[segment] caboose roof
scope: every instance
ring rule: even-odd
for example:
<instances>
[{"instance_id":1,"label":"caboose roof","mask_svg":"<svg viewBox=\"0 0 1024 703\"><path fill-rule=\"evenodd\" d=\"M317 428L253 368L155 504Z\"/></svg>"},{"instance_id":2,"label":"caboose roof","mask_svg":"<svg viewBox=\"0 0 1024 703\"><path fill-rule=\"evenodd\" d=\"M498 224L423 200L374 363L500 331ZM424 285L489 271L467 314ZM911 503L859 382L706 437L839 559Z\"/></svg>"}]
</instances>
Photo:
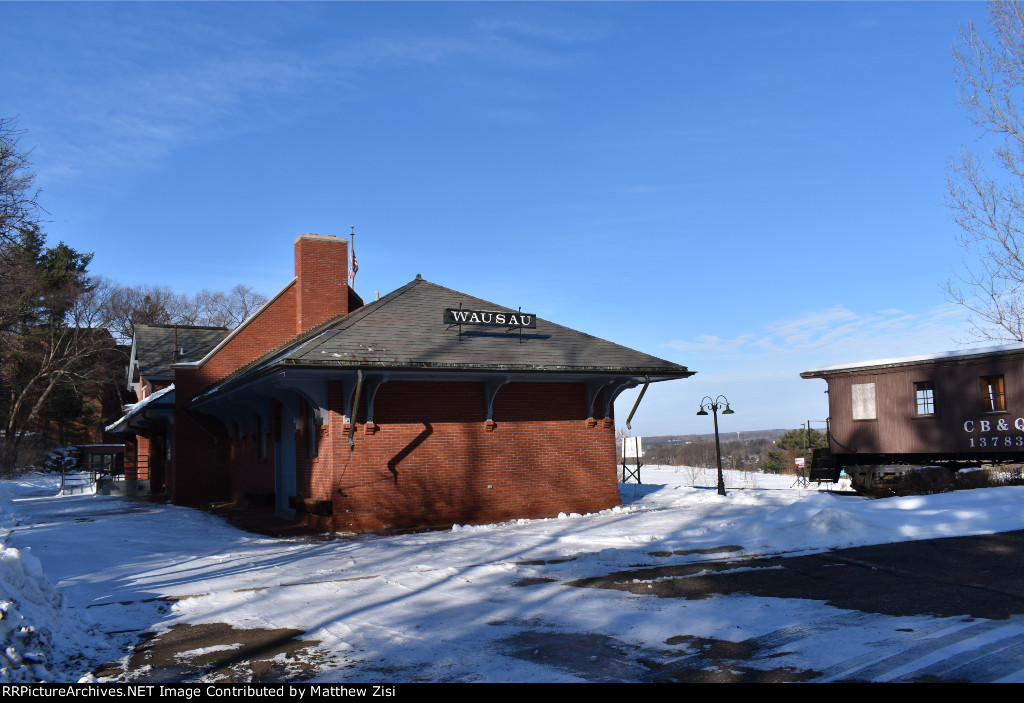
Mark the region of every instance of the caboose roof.
<instances>
[{"instance_id":1,"label":"caboose roof","mask_svg":"<svg viewBox=\"0 0 1024 703\"><path fill-rule=\"evenodd\" d=\"M872 369L877 369L929 363L946 360L966 360L977 357L1018 353L1024 352L1024 343L1015 343L1005 345L965 349L942 352L934 354L890 358L840 364L814 369L800 373L802 378L816 378L836 374Z\"/></svg>"}]
</instances>

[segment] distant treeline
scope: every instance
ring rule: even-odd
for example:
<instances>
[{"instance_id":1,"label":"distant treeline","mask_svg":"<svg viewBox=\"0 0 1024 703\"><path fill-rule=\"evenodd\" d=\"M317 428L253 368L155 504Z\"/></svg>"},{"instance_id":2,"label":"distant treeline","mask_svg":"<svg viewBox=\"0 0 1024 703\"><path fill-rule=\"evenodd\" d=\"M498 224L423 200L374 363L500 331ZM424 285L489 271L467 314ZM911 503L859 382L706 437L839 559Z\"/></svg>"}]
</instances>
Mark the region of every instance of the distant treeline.
<instances>
[{"instance_id":1,"label":"distant treeline","mask_svg":"<svg viewBox=\"0 0 1024 703\"><path fill-rule=\"evenodd\" d=\"M744 433L742 440L721 438L722 468L750 471L764 471L772 473L796 473L795 459L803 455L808 466L812 449L826 446L825 434L812 429L809 433L802 429L788 431L778 430ZM654 464L705 467L716 467L715 441L713 435L644 438L644 464Z\"/></svg>"},{"instance_id":2,"label":"distant treeline","mask_svg":"<svg viewBox=\"0 0 1024 703\"><path fill-rule=\"evenodd\" d=\"M643 440L644 447L702 441L714 443L714 433L704 434L645 436ZM723 432L719 435L722 441L747 441L759 439L777 440L790 430L783 428L776 429L736 432Z\"/></svg>"}]
</instances>

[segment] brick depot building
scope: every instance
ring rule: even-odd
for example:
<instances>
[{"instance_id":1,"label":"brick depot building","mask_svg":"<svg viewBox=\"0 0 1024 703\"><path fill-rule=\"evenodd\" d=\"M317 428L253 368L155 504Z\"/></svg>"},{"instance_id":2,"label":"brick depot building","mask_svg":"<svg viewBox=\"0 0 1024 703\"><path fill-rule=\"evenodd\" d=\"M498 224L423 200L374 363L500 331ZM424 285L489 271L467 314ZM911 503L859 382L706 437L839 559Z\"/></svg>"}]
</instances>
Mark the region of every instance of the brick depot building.
<instances>
[{"instance_id":1,"label":"brick depot building","mask_svg":"<svg viewBox=\"0 0 1024 703\"><path fill-rule=\"evenodd\" d=\"M137 402L126 407L127 413L116 422L106 428L107 432L125 438L125 494L165 491L165 465L172 458L173 422L175 414L174 363L201 359L228 335L229 329L222 327L135 324L128 366L127 389L134 394Z\"/></svg>"},{"instance_id":2,"label":"brick depot building","mask_svg":"<svg viewBox=\"0 0 1024 703\"><path fill-rule=\"evenodd\" d=\"M601 510L619 504L613 402L620 392L644 383L689 377L688 368L525 314L431 283L420 278L367 305L348 287L348 241L343 238L305 234L295 240L295 277L255 315L225 336L200 359L174 363L174 403L168 431L174 444L164 467L166 490L175 503L195 505L224 501L265 505L325 530L359 530L481 522ZM467 322L452 325L452 314Z\"/></svg>"}]
</instances>

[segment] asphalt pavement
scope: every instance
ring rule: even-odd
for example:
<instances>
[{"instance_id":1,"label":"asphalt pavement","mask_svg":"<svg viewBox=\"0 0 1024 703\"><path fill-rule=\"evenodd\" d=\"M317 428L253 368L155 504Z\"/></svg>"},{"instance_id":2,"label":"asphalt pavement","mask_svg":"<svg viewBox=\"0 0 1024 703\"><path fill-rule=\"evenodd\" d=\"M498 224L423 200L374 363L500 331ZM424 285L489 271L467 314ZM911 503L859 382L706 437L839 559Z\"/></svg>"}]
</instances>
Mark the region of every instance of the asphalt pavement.
<instances>
[{"instance_id":1,"label":"asphalt pavement","mask_svg":"<svg viewBox=\"0 0 1024 703\"><path fill-rule=\"evenodd\" d=\"M704 639L683 635L664 642L677 649L675 653L654 652L628 657L639 666L611 680L701 682L841 681L978 682L1018 680L1024 670L1024 636L1018 615L1024 614L1024 531L986 535L923 540L835 550L807 555L736 559L625 570L570 582L573 586L622 590L643 596L694 600L736 594L808 601L808 617L804 623L740 642ZM801 670L783 666L765 668L764 661L783 656L798 640L823 636L840 636L844 629L876 616L935 616L935 630L916 631L902 627L893 633L906 641L852 661L836 661L825 670ZM811 602L822 602L841 610L827 614ZM955 626L943 629L942 622L956 622Z\"/></svg>"}]
</instances>

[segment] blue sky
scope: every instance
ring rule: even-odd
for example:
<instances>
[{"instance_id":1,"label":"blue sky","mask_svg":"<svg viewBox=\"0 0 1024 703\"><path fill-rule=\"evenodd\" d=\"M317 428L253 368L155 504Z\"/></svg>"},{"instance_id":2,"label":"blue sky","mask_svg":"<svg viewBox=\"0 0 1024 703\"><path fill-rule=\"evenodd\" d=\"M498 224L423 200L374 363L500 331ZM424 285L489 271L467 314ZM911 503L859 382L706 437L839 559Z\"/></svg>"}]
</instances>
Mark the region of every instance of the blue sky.
<instances>
[{"instance_id":1,"label":"blue sky","mask_svg":"<svg viewBox=\"0 0 1024 703\"><path fill-rule=\"evenodd\" d=\"M722 420L723 431L787 428L827 416L825 383L799 379L799 371L844 361L955 349L966 336L963 315L940 292L961 256L943 199L947 159L977 135L957 102L950 51L960 25L986 21L983 3L265 3L0 3L5 38L0 69L0 115L17 115L33 158L51 238L96 254L91 269L126 284L155 283L188 292L245 283L271 295L292 277L292 240L303 231L346 235L354 224L360 269L355 288L369 300L422 274L426 279L687 365L697 376L651 387L633 423L634 434L708 433L712 423L695 415L701 396L726 394L737 413ZM634 392L616 403L620 424L632 405Z\"/></svg>"}]
</instances>

